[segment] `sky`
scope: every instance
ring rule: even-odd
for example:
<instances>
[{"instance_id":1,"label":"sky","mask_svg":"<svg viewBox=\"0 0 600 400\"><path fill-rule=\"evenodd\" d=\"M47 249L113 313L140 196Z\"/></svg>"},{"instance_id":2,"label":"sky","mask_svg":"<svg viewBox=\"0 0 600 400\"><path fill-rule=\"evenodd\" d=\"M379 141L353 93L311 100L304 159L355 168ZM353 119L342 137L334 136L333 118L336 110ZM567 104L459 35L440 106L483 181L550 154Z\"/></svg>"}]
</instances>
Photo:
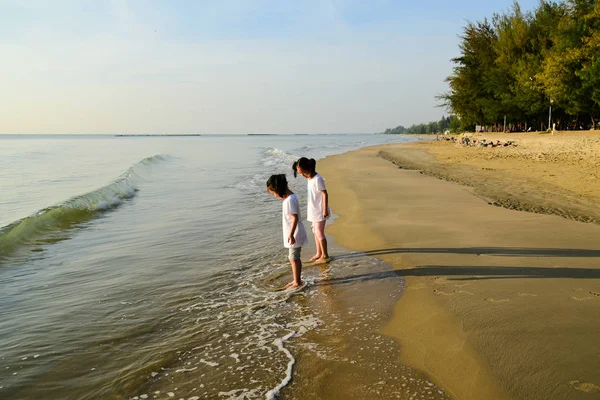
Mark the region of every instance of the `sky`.
<instances>
[{"instance_id":1,"label":"sky","mask_svg":"<svg viewBox=\"0 0 600 400\"><path fill-rule=\"evenodd\" d=\"M0 0L0 133L85 134L372 133L390 128L434 121L449 113L435 98L449 89L444 79L452 73L452 58L459 55L459 37L465 25L510 9L513 0L475 0L389 0L271 0L162 1L146 0ZM521 0L522 10L533 10L538 4L538 0Z\"/></svg>"}]
</instances>

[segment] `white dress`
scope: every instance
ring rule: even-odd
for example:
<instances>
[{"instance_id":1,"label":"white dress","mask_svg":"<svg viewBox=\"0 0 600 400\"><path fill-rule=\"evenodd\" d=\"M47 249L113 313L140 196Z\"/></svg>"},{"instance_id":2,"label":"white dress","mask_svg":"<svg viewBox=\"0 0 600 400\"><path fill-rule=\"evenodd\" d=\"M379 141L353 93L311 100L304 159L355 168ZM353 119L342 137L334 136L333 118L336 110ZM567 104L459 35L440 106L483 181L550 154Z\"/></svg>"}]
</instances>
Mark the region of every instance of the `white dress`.
<instances>
[{"instance_id":1,"label":"white dress","mask_svg":"<svg viewBox=\"0 0 600 400\"><path fill-rule=\"evenodd\" d=\"M282 209L282 223L284 247L289 248L297 248L302 246L307 243L307 235L304 227L301 221L300 204L295 194L292 194L283 200ZM294 235L296 242L292 246L288 241L289 233L293 224L293 219L290 214L296 214L298 218L298 223Z\"/></svg>"},{"instance_id":2,"label":"white dress","mask_svg":"<svg viewBox=\"0 0 600 400\"><path fill-rule=\"evenodd\" d=\"M307 180L308 195L307 198L308 203L307 210L307 221L316 222L327 220L323 216L323 209L324 195L320 192L326 189L323 178L317 173L315 176ZM330 215L329 211L328 215Z\"/></svg>"}]
</instances>

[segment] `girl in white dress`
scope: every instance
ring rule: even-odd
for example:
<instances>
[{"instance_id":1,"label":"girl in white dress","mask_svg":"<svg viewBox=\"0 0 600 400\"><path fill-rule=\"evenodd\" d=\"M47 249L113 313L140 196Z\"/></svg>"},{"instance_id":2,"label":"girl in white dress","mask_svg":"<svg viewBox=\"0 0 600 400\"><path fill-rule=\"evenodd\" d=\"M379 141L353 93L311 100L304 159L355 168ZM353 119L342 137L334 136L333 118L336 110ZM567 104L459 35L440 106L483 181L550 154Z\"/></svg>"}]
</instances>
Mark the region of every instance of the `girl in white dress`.
<instances>
[{"instance_id":1,"label":"girl in white dress","mask_svg":"<svg viewBox=\"0 0 600 400\"><path fill-rule=\"evenodd\" d=\"M293 288L303 285L301 278L302 264L300 256L302 246L307 243L307 237L305 229L301 221L300 205L296 195L289 189L285 174L273 175L267 180L267 190L275 197L283 200L282 211L282 222L284 247L289 249L288 257L292 267L293 277L293 281L286 285L286 288Z\"/></svg>"},{"instance_id":2,"label":"girl in white dress","mask_svg":"<svg viewBox=\"0 0 600 400\"><path fill-rule=\"evenodd\" d=\"M324 232L326 223L331 214L328 203L328 195L323 178L316 172L316 161L313 159L308 159L302 156L293 166L295 177L300 174L308 180L307 209L307 220L312 222L312 230L314 234L317 252L309 261L320 262L325 262L329 261L329 257L327 247L327 240Z\"/></svg>"}]
</instances>

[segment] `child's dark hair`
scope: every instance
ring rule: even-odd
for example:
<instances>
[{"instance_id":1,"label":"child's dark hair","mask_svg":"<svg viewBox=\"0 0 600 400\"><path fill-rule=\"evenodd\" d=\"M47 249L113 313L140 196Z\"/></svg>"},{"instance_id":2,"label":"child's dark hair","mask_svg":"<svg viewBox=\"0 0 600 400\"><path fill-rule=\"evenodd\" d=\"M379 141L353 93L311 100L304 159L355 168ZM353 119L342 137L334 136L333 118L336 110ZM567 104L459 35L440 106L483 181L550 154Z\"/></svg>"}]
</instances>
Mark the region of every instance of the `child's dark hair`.
<instances>
[{"instance_id":1,"label":"child's dark hair","mask_svg":"<svg viewBox=\"0 0 600 400\"><path fill-rule=\"evenodd\" d=\"M279 174L277 175L271 175L266 184L268 189L272 190L277 193L281 197L283 197L288 189L288 183L285 174Z\"/></svg>"},{"instance_id":2,"label":"child's dark hair","mask_svg":"<svg viewBox=\"0 0 600 400\"><path fill-rule=\"evenodd\" d=\"M309 175L314 175L316 171L316 161L313 159L309 159L305 157L302 157L296 161L293 165L294 177L297 177L297 167L303 168L301 169L307 171L311 174Z\"/></svg>"}]
</instances>

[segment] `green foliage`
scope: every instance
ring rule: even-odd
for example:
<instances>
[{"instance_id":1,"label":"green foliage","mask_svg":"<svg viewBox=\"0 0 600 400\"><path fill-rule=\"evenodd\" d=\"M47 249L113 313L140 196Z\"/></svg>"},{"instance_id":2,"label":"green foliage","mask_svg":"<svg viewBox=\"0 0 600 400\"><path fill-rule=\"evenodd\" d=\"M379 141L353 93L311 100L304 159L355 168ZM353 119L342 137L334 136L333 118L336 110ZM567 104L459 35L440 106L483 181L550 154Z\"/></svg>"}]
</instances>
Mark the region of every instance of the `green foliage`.
<instances>
[{"instance_id":1,"label":"green foliage","mask_svg":"<svg viewBox=\"0 0 600 400\"><path fill-rule=\"evenodd\" d=\"M460 117L460 123L471 130L476 125L499 125L506 115L508 124L534 125L546 128L549 107L552 103L554 121L560 123L587 115L592 122L600 115L600 3L596 0L566 0L558 3L542 0L533 12L523 13L516 1L509 12L494 15L491 22L469 22L464 29L460 46L461 55L453 60L454 64L453 73L446 80L449 84L450 90L438 98L454 114Z\"/></svg>"},{"instance_id":2,"label":"green foliage","mask_svg":"<svg viewBox=\"0 0 600 400\"><path fill-rule=\"evenodd\" d=\"M401 125L395 128L390 129L386 129L385 134L428 134L443 133L448 130L452 132L457 132L460 128L460 121L456 116L452 115L447 117L443 116L439 121L435 121L425 124L417 124L407 128Z\"/></svg>"},{"instance_id":3,"label":"green foliage","mask_svg":"<svg viewBox=\"0 0 600 400\"><path fill-rule=\"evenodd\" d=\"M465 29L460 47L462 55L452 60L456 64L453 76L446 79L452 91L440 97L444 104L457 113L466 124L475 124L490 118L495 118L494 114L498 112L492 88L496 81L496 69L494 65L496 56L493 46L497 38L490 24L485 19L483 22L469 23Z\"/></svg>"}]
</instances>

